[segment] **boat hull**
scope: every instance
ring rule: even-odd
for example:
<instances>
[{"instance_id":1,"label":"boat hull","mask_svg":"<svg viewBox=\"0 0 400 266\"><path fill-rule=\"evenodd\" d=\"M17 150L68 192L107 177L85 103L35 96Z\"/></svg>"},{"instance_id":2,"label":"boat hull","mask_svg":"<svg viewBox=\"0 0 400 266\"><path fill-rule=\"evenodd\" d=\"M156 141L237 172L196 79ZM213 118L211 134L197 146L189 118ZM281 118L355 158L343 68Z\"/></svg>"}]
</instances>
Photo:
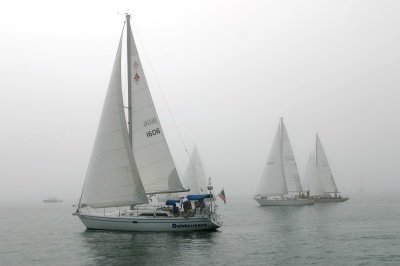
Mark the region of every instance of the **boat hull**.
<instances>
[{"instance_id":1,"label":"boat hull","mask_svg":"<svg viewBox=\"0 0 400 266\"><path fill-rule=\"evenodd\" d=\"M95 215L77 214L84 225L89 229L105 230L128 231L200 231L215 230L223 224L218 222L216 217L205 218L201 217L144 217L132 216L134 217L124 216L105 216Z\"/></svg>"},{"instance_id":2,"label":"boat hull","mask_svg":"<svg viewBox=\"0 0 400 266\"><path fill-rule=\"evenodd\" d=\"M339 202L343 202L349 200L349 198L347 197L343 197L339 198L314 198L314 201L317 203L322 203Z\"/></svg>"},{"instance_id":3,"label":"boat hull","mask_svg":"<svg viewBox=\"0 0 400 266\"><path fill-rule=\"evenodd\" d=\"M299 206L310 205L314 204L314 201L311 199L276 199L258 198L253 198L262 206Z\"/></svg>"}]
</instances>

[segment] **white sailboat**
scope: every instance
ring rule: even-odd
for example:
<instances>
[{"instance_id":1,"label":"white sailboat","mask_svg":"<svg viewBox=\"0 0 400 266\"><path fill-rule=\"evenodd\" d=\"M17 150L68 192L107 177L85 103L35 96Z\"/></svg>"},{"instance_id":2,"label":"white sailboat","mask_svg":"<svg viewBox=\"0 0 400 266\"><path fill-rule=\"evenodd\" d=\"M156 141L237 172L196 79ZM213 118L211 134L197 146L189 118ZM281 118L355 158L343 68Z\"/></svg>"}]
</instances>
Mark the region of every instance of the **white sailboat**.
<instances>
[{"instance_id":1,"label":"white sailboat","mask_svg":"<svg viewBox=\"0 0 400 266\"><path fill-rule=\"evenodd\" d=\"M293 152L286 129L283 122L283 119L281 118L270 153L261 178L256 194L254 198L260 205L265 206L306 205L310 205L314 203L312 199L308 198L304 195L299 176L298 171Z\"/></svg>"},{"instance_id":2,"label":"white sailboat","mask_svg":"<svg viewBox=\"0 0 400 266\"><path fill-rule=\"evenodd\" d=\"M314 199L315 202L342 202L347 200L350 198L341 196L338 190L335 182L324 150L318 135L317 133L316 138L316 143L315 150L310 156L307 166L305 174L306 187L309 192L310 196Z\"/></svg>"},{"instance_id":3,"label":"white sailboat","mask_svg":"<svg viewBox=\"0 0 400 266\"><path fill-rule=\"evenodd\" d=\"M189 187L191 195L192 194L202 194L207 193L206 181L206 177L205 172L200 155L198 151L197 146L196 145L193 149L187 169L184 178L185 184Z\"/></svg>"},{"instance_id":4,"label":"white sailboat","mask_svg":"<svg viewBox=\"0 0 400 266\"><path fill-rule=\"evenodd\" d=\"M175 206L158 206L150 204L148 198L161 194L188 191L182 185L167 143L154 105L130 27L130 15L126 14L128 98L128 123L126 119L124 103L122 93L121 68L121 58L123 43L124 27L121 36L95 140L79 204L75 213L88 229L96 229L134 231L172 231L213 230L221 226L222 222L216 211L213 202L203 208L201 213L192 211L188 208L182 211ZM212 186L209 182L206 193L190 199L194 201L212 197Z\"/></svg>"}]
</instances>

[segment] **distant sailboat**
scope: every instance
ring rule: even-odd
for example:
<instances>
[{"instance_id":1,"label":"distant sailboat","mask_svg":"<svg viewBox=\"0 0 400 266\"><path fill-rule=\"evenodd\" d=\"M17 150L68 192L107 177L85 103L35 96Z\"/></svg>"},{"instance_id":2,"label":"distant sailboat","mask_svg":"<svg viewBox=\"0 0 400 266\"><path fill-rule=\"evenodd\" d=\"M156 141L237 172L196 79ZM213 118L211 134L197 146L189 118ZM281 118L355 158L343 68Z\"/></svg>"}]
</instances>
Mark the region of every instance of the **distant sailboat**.
<instances>
[{"instance_id":1,"label":"distant sailboat","mask_svg":"<svg viewBox=\"0 0 400 266\"><path fill-rule=\"evenodd\" d=\"M48 203L59 203L64 201L56 198L56 197L53 196L48 198L44 200L43 201L43 202Z\"/></svg>"},{"instance_id":2,"label":"distant sailboat","mask_svg":"<svg viewBox=\"0 0 400 266\"><path fill-rule=\"evenodd\" d=\"M310 156L307 166L305 174L306 187L311 195L315 202L341 202L345 201L349 199L348 197L342 197L338 190L335 182L324 150L319 138L318 133L316 136L316 143L315 150Z\"/></svg>"},{"instance_id":3,"label":"distant sailboat","mask_svg":"<svg viewBox=\"0 0 400 266\"><path fill-rule=\"evenodd\" d=\"M299 176L298 171L293 152L286 129L283 122L283 119L281 118L269 156L254 199L262 206L272 206L276 205L280 206L287 205L310 205L314 203L313 200L308 198L304 195Z\"/></svg>"},{"instance_id":4,"label":"distant sailboat","mask_svg":"<svg viewBox=\"0 0 400 266\"><path fill-rule=\"evenodd\" d=\"M167 194L161 194L157 195L157 202L164 202L170 199L180 199L185 197L190 194L202 194L207 193L206 177L205 172L200 155L198 151L197 146L195 146L192 151L186 171L184 177L184 182L185 186L191 190L188 192L175 193Z\"/></svg>"},{"instance_id":5,"label":"distant sailboat","mask_svg":"<svg viewBox=\"0 0 400 266\"><path fill-rule=\"evenodd\" d=\"M128 122L125 116L125 105L123 100L121 70L122 46L124 29L121 36L95 140L80 200L75 214L88 229L98 229L132 231L178 231L213 230L221 226L222 222L212 201L198 213L191 211L191 202L202 201L207 198L213 198L212 190L213 186L209 183L205 192L194 197L187 197L188 201L183 203L183 212L176 206L180 201L170 201L162 206L149 204L148 198L162 194L168 194L188 191L182 185L172 157L152 99L135 43L133 37L130 25L130 15L126 14L127 60L128 105L127 109L128 117Z\"/></svg>"},{"instance_id":6,"label":"distant sailboat","mask_svg":"<svg viewBox=\"0 0 400 266\"><path fill-rule=\"evenodd\" d=\"M198 151L197 146L196 145L193 149L187 169L184 178L184 180L189 189L191 194L202 194L207 193L206 178L205 172L200 155Z\"/></svg>"}]
</instances>

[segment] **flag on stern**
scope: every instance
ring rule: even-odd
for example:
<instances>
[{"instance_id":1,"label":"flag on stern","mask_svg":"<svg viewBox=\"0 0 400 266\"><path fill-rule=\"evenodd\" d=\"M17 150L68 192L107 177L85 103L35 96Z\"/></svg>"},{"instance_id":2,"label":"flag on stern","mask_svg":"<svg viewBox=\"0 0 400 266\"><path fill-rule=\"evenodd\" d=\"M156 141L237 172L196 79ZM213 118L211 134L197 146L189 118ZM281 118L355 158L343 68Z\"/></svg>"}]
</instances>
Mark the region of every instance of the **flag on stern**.
<instances>
[{"instance_id":1,"label":"flag on stern","mask_svg":"<svg viewBox=\"0 0 400 266\"><path fill-rule=\"evenodd\" d=\"M225 205L226 203L226 199L224 190L223 187L221 191L217 196L220 197L224 202Z\"/></svg>"}]
</instances>

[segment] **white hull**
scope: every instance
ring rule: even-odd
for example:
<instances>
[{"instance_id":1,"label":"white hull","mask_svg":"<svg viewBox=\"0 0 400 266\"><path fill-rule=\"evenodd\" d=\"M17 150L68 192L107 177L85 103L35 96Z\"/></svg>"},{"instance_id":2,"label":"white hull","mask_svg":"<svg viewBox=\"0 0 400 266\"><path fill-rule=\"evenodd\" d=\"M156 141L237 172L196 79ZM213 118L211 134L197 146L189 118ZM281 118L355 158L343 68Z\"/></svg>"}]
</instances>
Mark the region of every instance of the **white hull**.
<instances>
[{"instance_id":1,"label":"white hull","mask_svg":"<svg viewBox=\"0 0 400 266\"><path fill-rule=\"evenodd\" d=\"M133 217L125 216L106 216L83 214L77 214L85 226L89 229L109 230L126 231L194 231L215 230L223 224L218 221L218 215L213 215L209 218L199 217L190 217L186 218L181 216L179 217L145 217L131 216Z\"/></svg>"},{"instance_id":2,"label":"white hull","mask_svg":"<svg viewBox=\"0 0 400 266\"><path fill-rule=\"evenodd\" d=\"M348 197L334 198L320 198L316 197L315 199L314 197L314 201L320 203L338 202L343 202L349 200L349 198Z\"/></svg>"},{"instance_id":3,"label":"white hull","mask_svg":"<svg viewBox=\"0 0 400 266\"><path fill-rule=\"evenodd\" d=\"M259 198L253 198L262 206L297 206L310 205L314 204L314 201L311 199L277 199Z\"/></svg>"}]
</instances>

